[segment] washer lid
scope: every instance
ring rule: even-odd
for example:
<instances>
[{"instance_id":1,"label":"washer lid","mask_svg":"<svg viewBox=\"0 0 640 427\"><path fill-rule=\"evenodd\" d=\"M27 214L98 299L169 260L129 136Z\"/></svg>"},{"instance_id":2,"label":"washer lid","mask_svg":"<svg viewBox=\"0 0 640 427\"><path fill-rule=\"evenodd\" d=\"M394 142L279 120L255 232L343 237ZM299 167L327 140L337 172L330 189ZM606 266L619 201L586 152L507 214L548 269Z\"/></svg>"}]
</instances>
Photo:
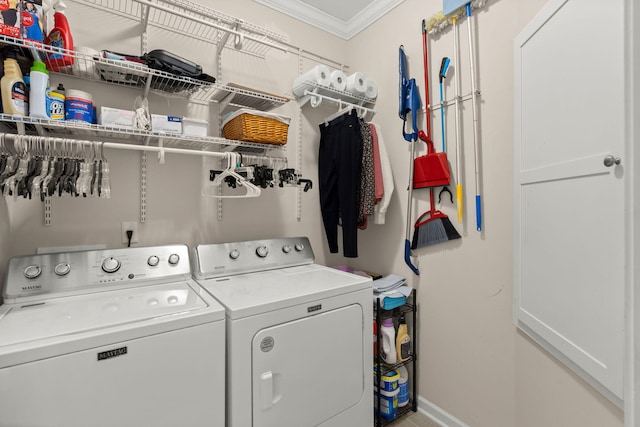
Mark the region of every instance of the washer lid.
<instances>
[{"instance_id":1,"label":"washer lid","mask_svg":"<svg viewBox=\"0 0 640 427\"><path fill-rule=\"evenodd\" d=\"M224 309L205 293L194 283L192 288L187 282L181 282L111 291L46 300L42 302L6 305L1 307L0 314L0 347L28 343L47 338L73 336L88 332L94 335L98 335L109 328L120 327L124 329L131 329L143 324L166 322L167 318L176 319L195 315L208 316L199 323L224 319Z\"/></svg>"},{"instance_id":2,"label":"washer lid","mask_svg":"<svg viewBox=\"0 0 640 427\"><path fill-rule=\"evenodd\" d=\"M306 265L212 279L202 280L198 282L217 299L227 310L228 317L232 319L240 318L344 294L366 289L372 290L372 279L315 264Z\"/></svg>"}]
</instances>

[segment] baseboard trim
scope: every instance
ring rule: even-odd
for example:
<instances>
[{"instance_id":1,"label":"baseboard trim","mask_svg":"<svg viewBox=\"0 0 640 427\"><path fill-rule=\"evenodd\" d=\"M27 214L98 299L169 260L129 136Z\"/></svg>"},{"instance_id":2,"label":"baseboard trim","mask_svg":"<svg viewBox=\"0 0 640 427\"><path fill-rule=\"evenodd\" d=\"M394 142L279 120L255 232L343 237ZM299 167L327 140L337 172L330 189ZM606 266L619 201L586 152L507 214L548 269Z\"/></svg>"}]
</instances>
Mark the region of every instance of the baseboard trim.
<instances>
[{"instance_id":1,"label":"baseboard trim","mask_svg":"<svg viewBox=\"0 0 640 427\"><path fill-rule=\"evenodd\" d=\"M424 414L436 423L443 427L470 427L469 425L456 418L436 405L420 396L418 398L418 410Z\"/></svg>"}]
</instances>

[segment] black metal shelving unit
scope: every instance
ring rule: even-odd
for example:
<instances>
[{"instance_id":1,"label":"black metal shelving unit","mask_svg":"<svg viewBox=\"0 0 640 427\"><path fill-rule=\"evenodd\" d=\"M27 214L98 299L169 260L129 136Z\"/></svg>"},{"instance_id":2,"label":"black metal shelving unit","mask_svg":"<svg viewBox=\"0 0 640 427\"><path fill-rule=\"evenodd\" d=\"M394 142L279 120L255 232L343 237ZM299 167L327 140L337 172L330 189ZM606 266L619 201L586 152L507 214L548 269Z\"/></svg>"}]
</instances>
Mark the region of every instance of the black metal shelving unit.
<instances>
[{"instance_id":1,"label":"black metal shelving unit","mask_svg":"<svg viewBox=\"0 0 640 427\"><path fill-rule=\"evenodd\" d=\"M389 425L400 419L408 413L417 411L417 371L416 367L417 355L416 349L418 341L417 336L417 290L414 289L404 305L388 310L383 309L379 300L376 301L374 314L377 325L377 355L374 359L374 366L378 365L376 372L376 385L381 384L381 377L385 374L394 370L402 366L410 366L411 370L409 374L409 402L404 406L397 409L396 417L392 420L388 420L383 418L379 410L375 410L374 423L374 427L380 427ZM391 365L386 364L379 358L382 339L381 328L382 320L389 317L398 318L405 313L405 319L407 313L411 313L411 324L408 330L412 343L412 355L408 360ZM377 399L377 408L381 408L381 397L379 392Z\"/></svg>"}]
</instances>

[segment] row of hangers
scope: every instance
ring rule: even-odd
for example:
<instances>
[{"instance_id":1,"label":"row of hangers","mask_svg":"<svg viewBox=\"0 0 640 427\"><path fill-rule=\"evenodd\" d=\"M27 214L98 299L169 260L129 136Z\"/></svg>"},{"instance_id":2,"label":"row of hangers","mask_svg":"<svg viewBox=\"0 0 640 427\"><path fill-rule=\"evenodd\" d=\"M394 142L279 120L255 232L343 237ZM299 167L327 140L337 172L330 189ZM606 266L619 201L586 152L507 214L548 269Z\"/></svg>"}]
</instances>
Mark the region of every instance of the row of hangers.
<instances>
[{"instance_id":1,"label":"row of hangers","mask_svg":"<svg viewBox=\"0 0 640 427\"><path fill-rule=\"evenodd\" d=\"M110 170L108 162L104 155L103 142L87 142L87 144L78 144L72 140L26 135L12 135L11 140L4 134L0 134L0 191L6 196L29 198L38 198L43 201L47 197L68 195L75 196L109 198L111 193L110 186Z\"/></svg>"},{"instance_id":2,"label":"row of hangers","mask_svg":"<svg viewBox=\"0 0 640 427\"><path fill-rule=\"evenodd\" d=\"M261 194L261 189L271 188L276 186L280 187L291 186L302 186L305 192L312 188L312 180L302 178L302 174L292 168L288 168L286 158L276 158L248 156L233 152L226 152L227 167L222 170L209 170L209 183L203 190L203 195L218 198L243 198L256 197ZM222 190L222 184L226 184L229 188L245 190L225 194Z\"/></svg>"}]
</instances>

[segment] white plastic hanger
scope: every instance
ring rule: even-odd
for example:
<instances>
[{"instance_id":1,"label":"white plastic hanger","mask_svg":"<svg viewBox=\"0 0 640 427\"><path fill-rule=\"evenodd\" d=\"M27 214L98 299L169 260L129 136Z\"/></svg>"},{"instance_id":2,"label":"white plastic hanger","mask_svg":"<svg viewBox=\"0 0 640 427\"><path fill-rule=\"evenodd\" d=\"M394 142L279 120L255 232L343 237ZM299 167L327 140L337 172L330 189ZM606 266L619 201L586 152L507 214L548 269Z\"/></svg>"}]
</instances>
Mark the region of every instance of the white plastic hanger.
<instances>
[{"instance_id":1,"label":"white plastic hanger","mask_svg":"<svg viewBox=\"0 0 640 427\"><path fill-rule=\"evenodd\" d=\"M339 110L326 118L325 117L324 123L323 121L324 126L328 126L329 122L345 114L349 113L355 108L352 104L344 103L341 100L339 103Z\"/></svg>"},{"instance_id":2,"label":"white plastic hanger","mask_svg":"<svg viewBox=\"0 0 640 427\"><path fill-rule=\"evenodd\" d=\"M237 163L238 157L237 153L230 152L226 152L227 162L227 168L217 175L213 182L204 188L202 194L206 196L217 198L248 198L260 196L261 192L260 188L256 186L239 174L234 171ZM245 194L223 195L218 193L219 186L223 184L226 177L231 177L235 178L237 187L246 189Z\"/></svg>"}]
</instances>

